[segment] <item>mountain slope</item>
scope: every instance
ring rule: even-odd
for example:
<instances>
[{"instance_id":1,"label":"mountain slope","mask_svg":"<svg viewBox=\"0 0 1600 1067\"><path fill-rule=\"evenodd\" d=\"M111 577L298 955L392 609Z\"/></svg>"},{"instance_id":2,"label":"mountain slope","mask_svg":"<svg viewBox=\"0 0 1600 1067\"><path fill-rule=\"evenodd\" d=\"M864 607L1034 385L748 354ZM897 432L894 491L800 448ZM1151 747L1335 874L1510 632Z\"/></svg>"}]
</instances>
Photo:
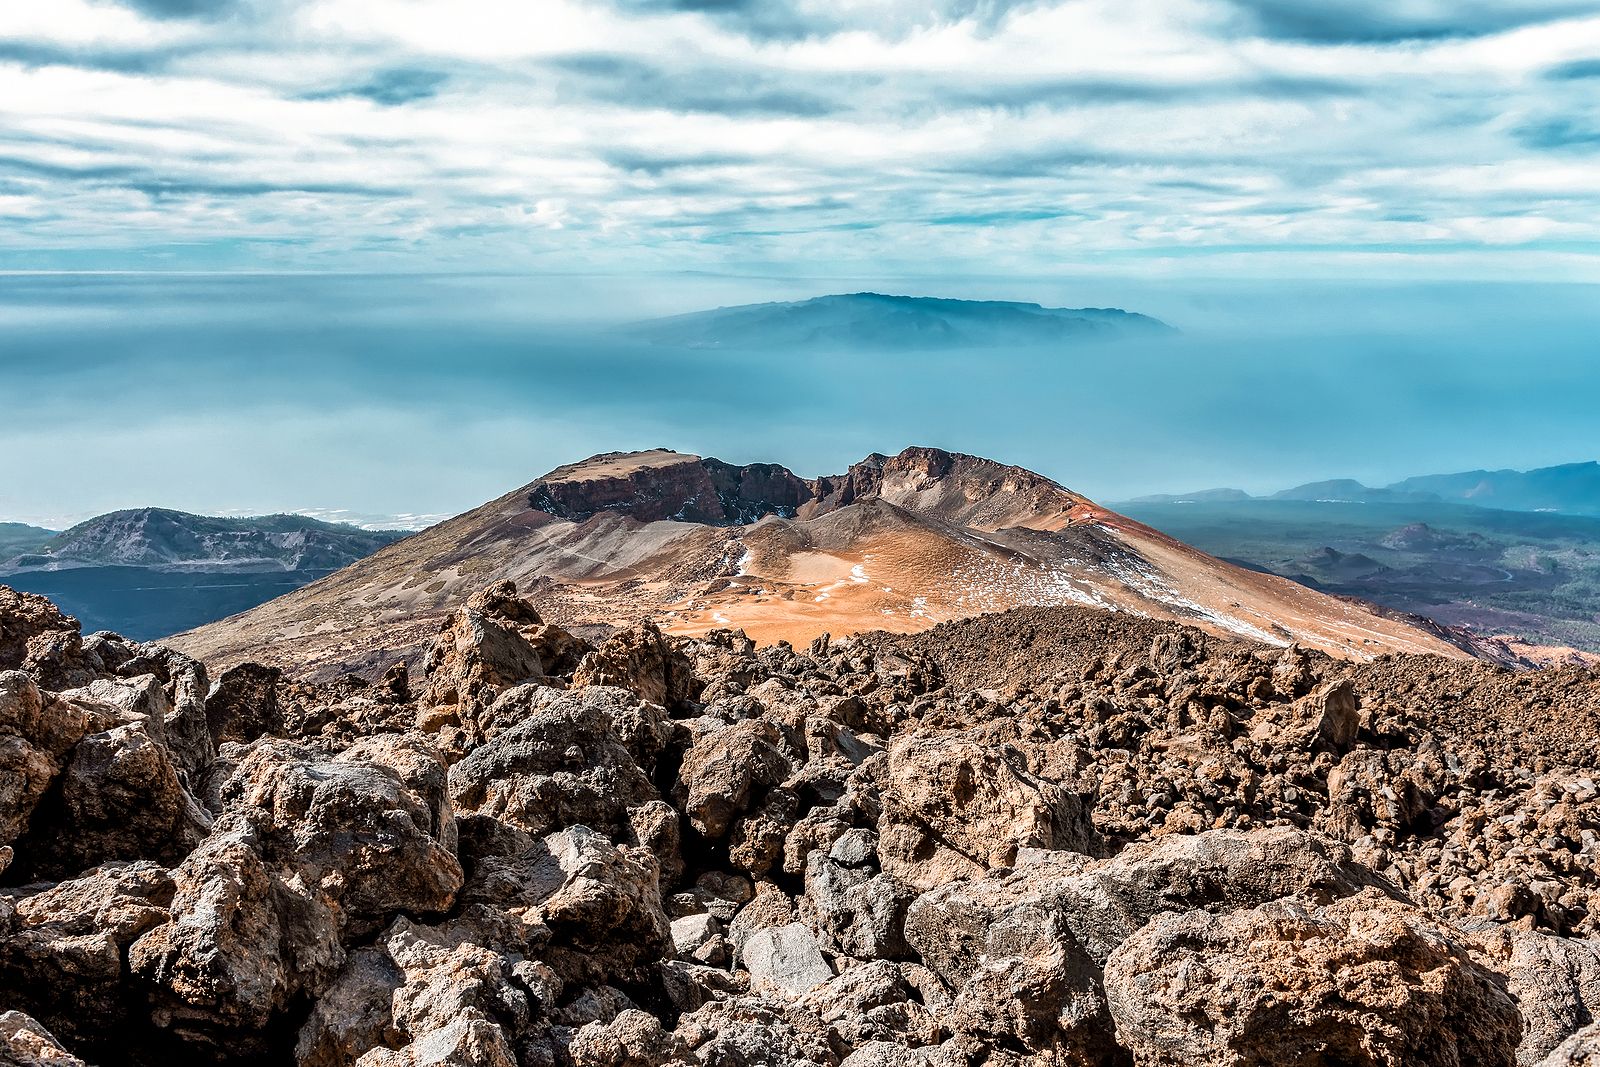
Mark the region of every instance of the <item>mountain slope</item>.
<instances>
[{"instance_id":1,"label":"mountain slope","mask_svg":"<svg viewBox=\"0 0 1600 1067\"><path fill-rule=\"evenodd\" d=\"M108 566L224 569L229 571L323 569L342 567L403 536L397 533L366 530L293 515L240 518L206 517L154 507L113 512L93 518L53 537L29 552L0 564L0 571Z\"/></svg>"},{"instance_id":2,"label":"mountain slope","mask_svg":"<svg viewBox=\"0 0 1600 1067\"><path fill-rule=\"evenodd\" d=\"M1408 478L1389 487L1394 490L1429 493L1443 499L1505 509L1562 511L1578 514L1600 514L1600 462L1590 461L1524 471L1507 470L1491 471L1483 470Z\"/></svg>"},{"instance_id":3,"label":"mountain slope","mask_svg":"<svg viewBox=\"0 0 1600 1067\"><path fill-rule=\"evenodd\" d=\"M1282 644L1296 642L1354 659L1397 650L1463 657L1455 647L1408 624L1274 577L1224 563L1021 468L928 448L910 448L893 457L873 455L841 475L806 480L770 463L741 467L668 451L603 455L575 464L394 545L317 583L233 618L174 638L174 645L217 664L252 658L325 675L348 669L376 669L423 646L444 614L492 579L513 579L555 620L576 628L656 617L670 631L689 634L739 627L761 642L807 642L817 636L866 630L919 631L942 621L1025 605L1081 604L1192 623L1217 633Z\"/></svg>"},{"instance_id":4,"label":"mountain slope","mask_svg":"<svg viewBox=\"0 0 1600 1067\"><path fill-rule=\"evenodd\" d=\"M0 561L19 553L33 551L56 536L58 532L21 523L0 522Z\"/></svg>"},{"instance_id":5,"label":"mountain slope","mask_svg":"<svg viewBox=\"0 0 1600 1067\"><path fill-rule=\"evenodd\" d=\"M1051 308L1032 303L966 300L856 293L818 297L807 300L726 307L635 324L628 332L655 343L686 347L773 348L830 346L916 349L1010 345L1051 345L1066 342L1170 332L1170 327L1156 319L1118 309L1080 308Z\"/></svg>"}]
</instances>

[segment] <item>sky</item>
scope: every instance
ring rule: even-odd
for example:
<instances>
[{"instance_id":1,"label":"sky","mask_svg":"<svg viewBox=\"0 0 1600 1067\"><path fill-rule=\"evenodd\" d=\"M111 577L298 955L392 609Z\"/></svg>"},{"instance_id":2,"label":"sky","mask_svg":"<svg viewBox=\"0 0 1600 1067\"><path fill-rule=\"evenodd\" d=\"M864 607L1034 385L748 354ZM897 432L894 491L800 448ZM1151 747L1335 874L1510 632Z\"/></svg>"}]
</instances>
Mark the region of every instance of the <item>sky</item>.
<instances>
[{"instance_id":1,"label":"sky","mask_svg":"<svg viewBox=\"0 0 1600 1067\"><path fill-rule=\"evenodd\" d=\"M1595 279L1600 226L1600 5L1586 0L424 0L56 0L0 5L0 269L655 270L1034 276L1066 270L1339 274Z\"/></svg>"},{"instance_id":2,"label":"sky","mask_svg":"<svg viewBox=\"0 0 1600 1067\"><path fill-rule=\"evenodd\" d=\"M1594 458L1600 429L1600 5L1592 0L924 0L53 0L0 6L0 518L59 527L108 509L152 504L220 514L293 510L412 519L461 511L593 451L663 446L827 474L870 452L928 443L1024 464L1102 500L1226 484L1260 492L1328 476L1371 481L1478 467L1527 467ZM638 345L614 332L618 322L706 307L862 290L1127 308L1164 318L1181 332L1167 341L1060 352L984 352L865 357L858 353L680 352Z\"/></svg>"}]
</instances>

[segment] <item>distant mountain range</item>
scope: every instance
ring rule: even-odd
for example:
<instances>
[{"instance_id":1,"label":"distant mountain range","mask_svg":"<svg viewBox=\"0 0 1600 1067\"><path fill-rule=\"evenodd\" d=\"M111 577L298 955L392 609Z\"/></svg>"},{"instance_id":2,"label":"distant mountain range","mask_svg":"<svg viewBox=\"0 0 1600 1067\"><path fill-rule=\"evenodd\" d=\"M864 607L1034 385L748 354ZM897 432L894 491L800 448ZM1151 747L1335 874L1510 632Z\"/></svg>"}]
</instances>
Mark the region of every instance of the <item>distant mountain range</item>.
<instances>
[{"instance_id":1,"label":"distant mountain range","mask_svg":"<svg viewBox=\"0 0 1600 1067\"><path fill-rule=\"evenodd\" d=\"M1174 332L1169 325L1148 316L1112 308L1052 308L1033 303L965 300L863 293L823 296L807 300L735 306L646 321L627 328L628 334L654 343L678 347L750 349L852 347L905 350L1015 346L1040 346Z\"/></svg>"},{"instance_id":2,"label":"distant mountain range","mask_svg":"<svg viewBox=\"0 0 1600 1067\"><path fill-rule=\"evenodd\" d=\"M81 620L86 631L111 630L137 641L159 637L234 614L291 591L358 560L404 536L403 532L368 530L296 515L243 518L210 517L157 508L142 508L104 514L59 533L18 524L0 525L0 584L48 595Z\"/></svg>"},{"instance_id":3,"label":"distant mountain range","mask_svg":"<svg viewBox=\"0 0 1600 1067\"><path fill-rule=\"evenodd\" d=\"M45 530L46 539L0 564L0 572L110 566L193 569L200 567L230 571L328 569L345 566L404 535L396 532L373 531L296 515L277 515L247 518L208 517L160 508L139 508L100 515L51 537Z\"/></svg>"},{"instance_id":4,"label":"distant mountain range","mask_svg":"<svg viewBox=\"0 0 1600 1067\"><path fill-rule=\"evenodd\" d=\"M9 522L0 522L0 562L18 553L34 551L57 535L57 531L50 530L21 523Z\"/></svg>"},{"instance_id":5,"label":"distant mountain range","mask_svg":"<svg viewBox=\"0 0 1600 1067\"><path fill-rule=\"evenodd\" d=\"M1236 489L1213 489L1181 494L1154 494L1126 502L1132 504L1163 504L1264 499L1356 503L1457 503L1516 511L1550 511L1576 515L1600 515L1600 462L1588 461L1523 471L1509 470L1482 470L1413 477L1382 487L1371 487L1347 478L1308 483L1259 498Z\"/></svg>"}]
</instances>

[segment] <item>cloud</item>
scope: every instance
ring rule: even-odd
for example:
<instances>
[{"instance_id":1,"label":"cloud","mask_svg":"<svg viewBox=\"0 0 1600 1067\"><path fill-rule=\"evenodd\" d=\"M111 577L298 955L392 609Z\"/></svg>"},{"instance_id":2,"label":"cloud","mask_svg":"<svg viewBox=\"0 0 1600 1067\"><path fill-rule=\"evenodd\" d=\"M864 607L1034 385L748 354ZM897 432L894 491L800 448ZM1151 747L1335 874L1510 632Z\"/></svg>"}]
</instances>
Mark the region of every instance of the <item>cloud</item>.
<instances>
[{"instance_id":1,"label":"cloud","mask_svg":"<svg viewBox=\"0 0 1600 1067\"><path fill-rule=\"evenodd\" d=\"M448 74L431 69L397 67L377 71L365 80L341 87L304 94L306 99L317 100L344 97L360 97L381 105L394 107L436 97L451 78Z\"/></svg>"},{"instance_id":2,"label":"cloud","mask_svg":"<svg viewBox=\"0 0 1600 1067\"><path fill-rule=\"evenodd\" d=\"M233 14L241 8L243 0L120 0L123 4L143 14L160 19L219 18Z\"/></svg>"},{"instance_id":3,"label":"cloud","mask_svg":"<svg viewBox=\"0 0 1600 1067\"><path fill-rule=\"evenodd\" d=\"M564 93L574 99L683 111L741 115L771 114L816 117L844 109L840 85L829 86L829 94L799 86L794 79L727 63L698 63L674 67L635 56L601 53L582 53L551 59L544 67L555 74Z\"/></svg>"},{"instance_id":4,"label":"cloud","mask_svg":"<svg viewBox=\"0 0 1600 1067\"><path fill-rule=\"evenodd\" d=\"M1600 166L1591 122L1600 22L1554 0L1359 0L1316 6L1279 0L1038 0L1024 3L690 0L244 0L232 5L62 1L0 7L0 267L146 264L315 268L765 270L791 263L821 270L1034 271L1146 261L1297 262L1343 250L1425 263L1482 252L1487 265L1510 244L1557 265L1600 248Z\"/></svg>"},{"instance_id":5,"label":"cloud","mask_svg":"<svg viewBox=\"0 0 1600 1067\"><path fill-rule=\"evenodd\" d=\"M1557 150L1568 149L1600 150L1600 127L1567 117L1559 117L1520 126L1515 131L1518 141L1532 148Z\"/></svg>"},{"instance_id":6,"label":"cloud","mask_svg":"<svg viewBox=\"0 0 1600 1067\"><path fill-rule=\"evenodd\" d=\"M844 0L614 0L620 10L645 13L677 12L701 15L744 34L763 39L792 40L830 36L853 31L867 31L890 35L906 34L921 28L965 22L985 31L994 30L1016 11L1039 6L1041 0L880 0L869 4L851 3Z\"/></svg>"},{"instance_id":7,"label":"cloud","mask_svg":"<svg viewBox=\"0 0 1600 1067\"><path fill-rule=\"evenodd\" d=\"M1270 36L1322 44L1359 43L1385 43L1431 39L1482 36L1591 11L1591 6L1571 0L1337 0L1231 0L1256 30Z\"/></svg>"}]
</instances>

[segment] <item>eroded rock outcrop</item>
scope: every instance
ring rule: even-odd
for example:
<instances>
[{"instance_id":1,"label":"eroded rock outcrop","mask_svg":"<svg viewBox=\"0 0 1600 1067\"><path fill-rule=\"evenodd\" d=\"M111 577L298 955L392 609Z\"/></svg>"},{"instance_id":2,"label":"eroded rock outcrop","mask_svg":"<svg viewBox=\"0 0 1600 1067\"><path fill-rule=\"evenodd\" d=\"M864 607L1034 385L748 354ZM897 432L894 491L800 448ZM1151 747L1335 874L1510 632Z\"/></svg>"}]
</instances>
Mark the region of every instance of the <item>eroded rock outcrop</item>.
<instances>
[{"instance_id":1,"label":"eroded rock outcrop","mask_svg":"<svg viewBox=\"0 0 1600 1067\"><path fill-rule=\"evenodd\" d=\"M1001 617L953 630L952 644L885 636L761 649L732 633L687 643L638 627L593 648L548 625L512 587L486 589L447 629L416 692L397 670L382 683L305 684L247 664L207 684L202 664L107 634L78 640L65 617L14 599L17 669L0 678L0 948L0 1049L22 1062L297 1064L303 1067L490 1065L497 1067L970 1067L1303 1064L1572 1066L1593 1059L1600 995L1597 746L1507 763L1497 754L1524 741L1473 737L1443 714L1428 674L1388 675L1385 690L1301 650L1257 650L1134 619L1100 617L1058 644L1033 615L1023 638Z\"/></svg>"}]
</instances>

